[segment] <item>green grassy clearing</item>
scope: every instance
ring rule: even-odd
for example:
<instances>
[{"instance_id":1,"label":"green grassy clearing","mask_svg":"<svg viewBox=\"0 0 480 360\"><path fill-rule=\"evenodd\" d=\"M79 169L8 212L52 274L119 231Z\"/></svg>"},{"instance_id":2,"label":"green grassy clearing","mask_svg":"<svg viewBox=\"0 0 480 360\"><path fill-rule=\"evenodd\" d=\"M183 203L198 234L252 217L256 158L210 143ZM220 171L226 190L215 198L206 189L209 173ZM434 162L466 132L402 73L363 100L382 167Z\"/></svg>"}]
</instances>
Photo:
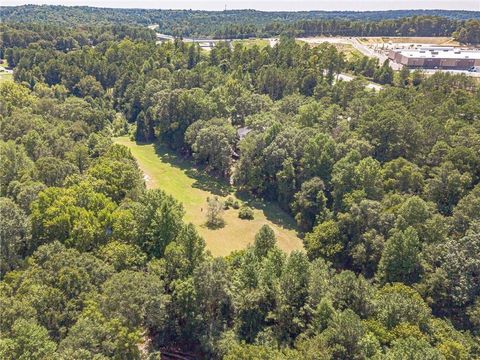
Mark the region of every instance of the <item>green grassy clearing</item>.
<instances>
[{"instance_id":1,"label":"green grassy clearing","mask_svg":"<svg viewBox=\"0 0 480 360\"><path fill-rule=\"evenodd\" d=\"M245 248L248 244L252 243L255 235L262 225L269 224L276 234L279 247L287 252L303 249L303 244L297 233L295 224L292 218L275 204L255 199L246 194L238 193L228 184L210 176L196 167L189 161L181 158L164 147L157 144L143 144L132 141L127 137L114 138L115 142L127 146L131 151L147 178L147 188L160 188L183 203L186 212L185 221L193 223L204 238L208 249L216 256L227 256L231 251ZM225 227L214 230L209 229L204 225L207 205L206 199L216 195L223 199L230 196L249 204L254 210L254 220L243 220L238 218L238 210L232 209L224 211Z\"/></svg>"},{"instance_id":2,"label":"green grassy clearing","mask_svg":"<svg viewBox=\"0 0 480 360\"><path fill-rule=\"evenodd\" d=\"M334 45L339 52L343 52L345 54L346 60L350 61L361 57L362 53L353 47L353 45L349 44L344 44L336 43Z\"/></svg>"},{"instance_id":3,"label":"green grassy clearing","mask_svg":"<svg viewBox=\"0 0 480 360\"><path fill-rule=\"evenodd\" d=\"M353 45L351 44L339 42L331 42L330 44L334 46L340 52L344 53L347 60L353 60L362 56L362 53L353 47ZM296 39L297 43L303 45L307 43L312 47L316 47L321 45L321 42L315 43L310 43L303 41L305 40L300 40Z\"/></svg>"},{"instance_id":4,"label":"green grassy clearing","mask_svg":"<svg viewBox=\"0 0 480 360\"><path fill-rule=\"evenodd\" d=\"M256 38L254 39L243 39L235 40L234 39L233 44L237 43L241 43L244 46L248 48L252 47L255 45L261 48L265 47L269 45L269 41L265 39Z\"/></svg>"}]
</instances>

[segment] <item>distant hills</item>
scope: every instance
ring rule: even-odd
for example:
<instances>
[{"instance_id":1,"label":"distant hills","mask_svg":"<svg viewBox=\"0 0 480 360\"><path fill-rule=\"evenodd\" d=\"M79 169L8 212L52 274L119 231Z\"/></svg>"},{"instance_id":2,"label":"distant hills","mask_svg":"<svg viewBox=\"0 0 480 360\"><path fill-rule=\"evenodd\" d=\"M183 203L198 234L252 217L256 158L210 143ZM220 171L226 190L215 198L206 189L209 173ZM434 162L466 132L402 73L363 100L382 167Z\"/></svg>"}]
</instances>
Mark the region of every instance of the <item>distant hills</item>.
<instances>
[{"instance_id":1,"label":"distant hills","mask_svg":"<svg viewBox=\"0 0 480 360\"><path fill-rule=\"evenodd\" d=\"M314 33L356 35L406 35L418 36L417 25L413 26L411 35L406 28L396 34L395 29L403 24L399 19L412 18L419 18L423 24L419 28L428 28L420 32L429 33L428 27L437 28L440 22L444 32L437 30L431 32L433 36L443 35L457 29L468 19L480 19L480 11L444 10L402 10L380 11L300 11L296 12L276 11L239 10L217 11L181 10L137 9L101 8L82 6L25 5L10 7L0 7L3 21L20 23L31 22L77 25L87 25L103 23L117 23L135 25L159 24L159 32L179 36L242 37L277 35L283 32L292 32L300 34ZM362 29L353 31L347 31L351 28ZM409 22L417 24L419 20ZM378 22L384 22L379 27ZM374 25L363 26L370 23ZM443 21L437 19L442 17Z\"/></svg>"},{"instance_id":2,"label":"distant hills","mask_svg":"<svg viewBox=\"0 0 480 360\"><path fill-rule=\"evenodd\" d=\"M131 23L144 24L156 23L166 18L185 20L190 19L220 19L230 22L243 22L247 20L251 23L270 21L285 21L290 22L302 20L334 19L365 20L375 21L416 16L435 16L458 20L465 20L475 18L480 18L480 11L448 10L399 10L377 11L261 11L249 9L241 10L214 11L192 10L133 9L113 8L102 8L83 6L39 5L24 5L20 6L0 6L4 21L23 22L40 21L40 22L53 20L73 23L108 22L120 20Z\"/></svg>"}]
</instances>

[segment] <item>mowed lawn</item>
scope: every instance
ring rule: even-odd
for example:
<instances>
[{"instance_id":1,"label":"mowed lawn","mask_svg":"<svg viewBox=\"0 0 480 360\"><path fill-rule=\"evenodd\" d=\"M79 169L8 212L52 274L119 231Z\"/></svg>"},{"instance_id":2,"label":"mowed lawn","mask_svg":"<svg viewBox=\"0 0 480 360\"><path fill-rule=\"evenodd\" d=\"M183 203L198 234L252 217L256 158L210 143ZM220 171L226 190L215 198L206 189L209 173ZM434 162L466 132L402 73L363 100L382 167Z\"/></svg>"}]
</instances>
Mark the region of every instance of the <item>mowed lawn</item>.
<instances>
[{"instance_id":1,"label":"mowed lawn","mask_svg":"<svg viewBox=\"0 0 480 360\"><path fill-rule=\"evenodd\" d=\"M127 146L131 151L145 175L147 187L152 188L160 188L183 203L186 212L185 220L194 224L205 240L208 248L214 256L224 256L235 250L244 249L249 243L253 243L254 237L262 225L267 224L272 227L276 235L279 247L287 252L303 249L303 242L297 235L295 223L292 218L275 204L257 200L245 194L236 194L233 188L198 169L189 161L181 158L164 147L156 144L143 144L132 141L127 137L120 137L113 140L117 143ZM254 220L243 220L238 218L238 210L230 208L224 212L225 227L214 230L208 229L204 224L206 219L207 197L218 196L222 199L232 196L242 202L248 203L254 210Z\"/></svg>"}]
</instances>

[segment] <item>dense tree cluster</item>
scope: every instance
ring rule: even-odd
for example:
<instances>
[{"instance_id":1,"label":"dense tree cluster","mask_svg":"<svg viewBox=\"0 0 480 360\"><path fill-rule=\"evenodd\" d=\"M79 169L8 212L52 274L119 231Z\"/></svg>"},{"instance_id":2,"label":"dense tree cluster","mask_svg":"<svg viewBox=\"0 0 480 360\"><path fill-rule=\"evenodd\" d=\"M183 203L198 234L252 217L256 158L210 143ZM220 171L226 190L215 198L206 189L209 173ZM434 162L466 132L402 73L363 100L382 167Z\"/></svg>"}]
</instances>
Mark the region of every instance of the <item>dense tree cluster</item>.
<instances>
[{"instance_id":1,"label":"dense tree cluster","mask_svg":"<svg viewBox=\"0 0 480 360\"><path fill-rule=\"evenodd\" d=\"M478 43L478 25L468 20L478 18L478 11L419 10L369 11L362 12L348 11L311 11L289 12L267 12L251 10L202 11L194 10L113 9L83 7L47 6L26 5L22 6L1 8L3 19L9 22L23 23L36 22L57 24L61 23L83 25L114 23L145 26L154 24L159 26L158 31L180 37L197 37L240 38L276 36L286 32L303 36L322 35L365 36L451 36L454 31L459 31L461 42Z\"/></svg>"},{"instance_id":2,"label":"dense tree cluster","mask_svg":"<svg viewBox=\"0 0 480 360\"><path fill-rule=\"evenodd\" d=\"M74 28L66 28L55 23L16 23L14 24L0 24L1 35L0 40L2 51L7 48L27 48L30 44L34 44L37 49L51 48L63 51L70 51L78 49L86 45L95 45L101 42L111 40L121 40L127 37L131 39L138 40L152 41L156 39L155 33L150 29L129 25L109 24L94 26L89 26Z\"/></svg>"},{"instance_id":3,"label":"dense tree cluster","mask_svg":"<svg viewBox=\"0 0 480 360\"><path fill-rule=\"evenodd\" d=\"M458 28L454 35L455 38L462 43L469 44L480 44L480 20L476 19L472 19L465 22L465 24Z\"/></svg>"},{"instance_id":4,"label":"dense tree cluster","mask_svg":"<svg viewBox=\"0 0 480 360\"><path fill-rule=\"evenodd\" d=\"M75 46L60 47L52 27L2 25L12 34L16 31L32 32L27 42L13 36L2 50L14 68L15 81L0 83L0 359L156 359L161 352L179 348L199 358L252 359L463 359L480 358L480 126L480 92L478 86L464 75L436 74L426 79L421 73L393 73L388 65L360 59L349 61L330 44L311 48L286 37L273 47L220 44L208 53L179 41L158 45L146 38L106 36L95 40L95 32L85 31L82 43L79 29L64 30L57 36L76 39ZM275 232L267 226L261 228L250 246L223 258L213 258L193 226L183 221L183 205L160 190L147 190L135 160L126 148L112 143L111 136L129 133L139 141L156 140L204 165L206 170L232 181L236 187L280 204L295 220L304 236L305 251L285 254L276 245ZM352 71L386 84L383 91L369 90L361 78L348 83L337 78L341 71ZM210 201L220 214L223 205L217 198Z\"/></svg>"}]
</instances>

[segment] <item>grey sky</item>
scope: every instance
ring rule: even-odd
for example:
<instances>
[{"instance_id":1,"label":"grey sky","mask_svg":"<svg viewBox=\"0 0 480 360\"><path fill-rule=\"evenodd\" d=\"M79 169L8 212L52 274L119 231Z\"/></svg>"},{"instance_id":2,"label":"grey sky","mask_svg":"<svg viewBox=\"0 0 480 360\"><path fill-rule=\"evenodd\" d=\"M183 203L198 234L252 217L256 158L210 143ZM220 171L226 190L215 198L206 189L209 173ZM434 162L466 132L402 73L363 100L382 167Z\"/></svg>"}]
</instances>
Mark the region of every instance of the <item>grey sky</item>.
<instances>
[{"instance_id":1,"label":"grey sky","mask_svg":"<svg viewBox=\"0 0 480 360\"><path fill-rule=\"evenodd\" d=\"M226 4L228 9L286 10L380 10L403 9L440 9L471 10L480 11L480 0L338 0L334 1L330 0L302 0L298 1L286 0L203 0L201 1L187 0L75 0L1 0L1 5L45 4L66 5L84 5L102 7L149 8L176 9L190 9L223 10Z\"/></svg>"}]
</instances>

